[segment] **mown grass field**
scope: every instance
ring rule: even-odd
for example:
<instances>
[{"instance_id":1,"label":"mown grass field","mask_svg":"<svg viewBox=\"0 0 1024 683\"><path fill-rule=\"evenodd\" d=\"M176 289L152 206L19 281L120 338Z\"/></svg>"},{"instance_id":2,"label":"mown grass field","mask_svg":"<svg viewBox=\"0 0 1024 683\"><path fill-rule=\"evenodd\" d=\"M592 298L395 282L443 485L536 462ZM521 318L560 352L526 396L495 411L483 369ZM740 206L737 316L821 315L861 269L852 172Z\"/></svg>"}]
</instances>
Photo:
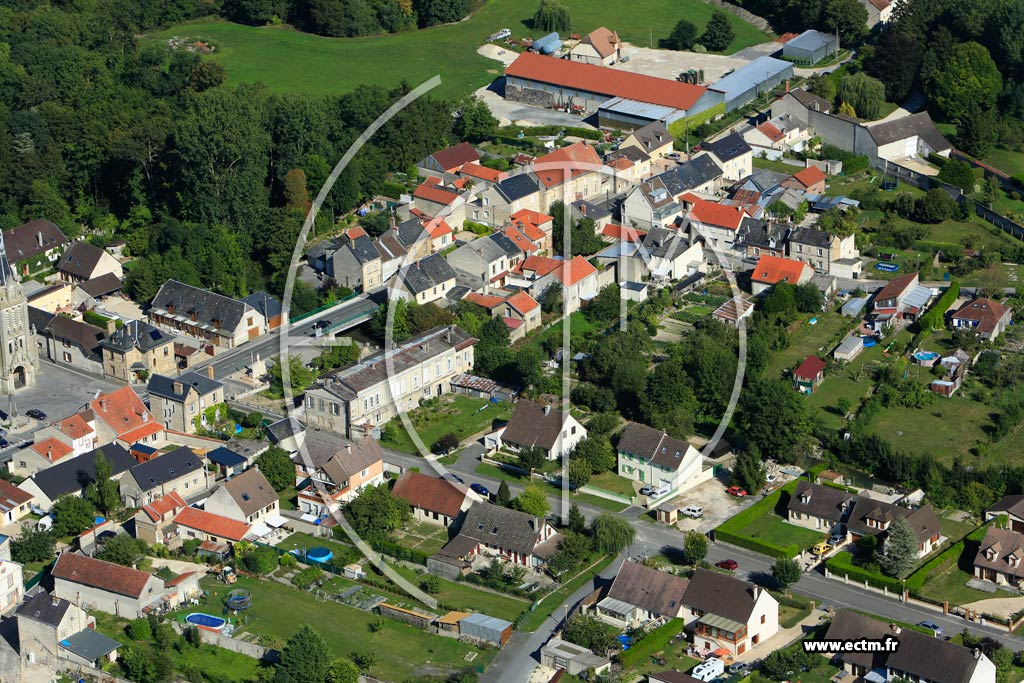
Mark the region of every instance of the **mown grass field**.
<instances>
[{"instance_id":1,"label":"mown grass field","mask_svg":"<svg viewBox=\"0 0 1024 683\"><path fill-rule=\"evenodd\" d=\"M286 27L248 27L221 20L205 20L174 25L151 36L157 40L177 36L208 41L217 48L210 58L226 67L230 83L262 82L275 92L294 91L324 93L349 92L366 82L391 87L404 80L416 86L438 73L443 80L436 93L446 96L461 96L489 83L501 71L501 64L475 53L486 37L501 28L511 28L514 37L541 37L527 25L537 7L537 0L490 0L469 18L459 23L399 34L357 38L328 38L301 33ZM572 31L586 33L602 25L617 31L623 40L645 47L666 37L678 20L684 17L703 29L714 9L700 0L640 0L630 3L596 3L585 0L566 0L564 4L572 11ZM769 40L769 36L732 15L727 15L737 34L727 53Z\"/></svg>"}]
</instances>

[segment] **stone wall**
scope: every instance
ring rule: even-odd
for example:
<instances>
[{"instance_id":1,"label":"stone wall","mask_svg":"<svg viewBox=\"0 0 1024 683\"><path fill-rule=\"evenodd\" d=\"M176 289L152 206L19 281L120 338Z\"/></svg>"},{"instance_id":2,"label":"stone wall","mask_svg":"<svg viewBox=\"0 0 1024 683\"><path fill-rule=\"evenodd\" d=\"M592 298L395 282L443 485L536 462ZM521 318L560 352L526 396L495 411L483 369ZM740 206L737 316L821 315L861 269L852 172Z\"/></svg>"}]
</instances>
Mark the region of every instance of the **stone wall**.
<instances>
[{"instance_id":1,"label":"stone wall","mask_svg":"<svg viewBox=\"0 0 1024 683\"><path fill-rule=\"evenodd\" d=\"M719 8L736 16L753 25L762 31L769 32L772 30L768 21L760 16L754 14L743 8L729 3L724 0L704 0L707 4Z\"/></svg>"}]
</instances>

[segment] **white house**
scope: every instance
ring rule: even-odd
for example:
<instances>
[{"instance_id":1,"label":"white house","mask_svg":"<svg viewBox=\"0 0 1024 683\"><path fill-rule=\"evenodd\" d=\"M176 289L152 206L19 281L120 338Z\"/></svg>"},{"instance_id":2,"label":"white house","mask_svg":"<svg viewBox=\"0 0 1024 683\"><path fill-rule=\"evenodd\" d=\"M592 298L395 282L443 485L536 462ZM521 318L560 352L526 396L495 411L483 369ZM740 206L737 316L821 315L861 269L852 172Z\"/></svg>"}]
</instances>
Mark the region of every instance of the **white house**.
<instances>
[{"instance_id":1,"label":"white house","mask_svg":"<svg viewBox=\"0 0 1024 683\"><path fill-rule=\"evenodd\" d=\"M623 432L617 445L618 475L654 488L651 499L659 499L682 492L712 477L713 468L704 467L702 455L687 442L673 438L663 431L631 421Z\"/></svg>"}]
</instances>

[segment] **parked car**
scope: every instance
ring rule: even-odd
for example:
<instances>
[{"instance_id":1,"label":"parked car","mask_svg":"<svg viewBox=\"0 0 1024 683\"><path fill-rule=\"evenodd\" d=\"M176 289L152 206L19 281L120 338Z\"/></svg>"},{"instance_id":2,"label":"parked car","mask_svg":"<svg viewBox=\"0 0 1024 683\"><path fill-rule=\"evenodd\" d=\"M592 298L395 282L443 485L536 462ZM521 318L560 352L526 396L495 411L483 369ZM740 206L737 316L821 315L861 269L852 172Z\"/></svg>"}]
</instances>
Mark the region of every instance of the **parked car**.
<instances>
[{"instance_id":1,"label":"parked car","mask_svg":"<svg viewBox=\"0 0 1024 683\"><path fill-rule=\"evenodd\" d=\"M680 160L682 157L679 153L675 152L670 152L672 153L665 154L666 158L676 160Z\"/></svg>"},{"instance_id":2,"label":"parked car","mask_svg":"<svg viewBox=\"0 0 1024 683\"><path fill-rule=\"evenodd\" d=\"M442 478L451 481L461 484L463 484L466 482L460 477L450 472L445 474Z\"/></svg>"},{"instance_id":3,"label":"parked car","mask_svg":"<svg viewBox=\"0 0 1024 683\"><path fill-rule=\"evenodd\" d=\"M630 60L630 56L627 55L620 58L620 63L624 63L629 61Z\"/></svg>"},{"instance_id":4,"label":"parked car","mask_svg":"<svg viewBox=\"0 0 1024 683\"><path fill-rule=\"evenodd\" d=\"M315 325L316 328L325 329L331 326L331 321L327 319L321 319L316 322Z\"/></svg>"},{"instance_id":5,"label":"parked car","mask_svg":"<svg viewBox=\"0 0 1024 683\"><path fill-rule=\"evenodd\" d=\"M779 480L777 475L772 473L769 473L766 477L766 483L770 485L775 483L775 482Z\"/></svg>"},{"instance_id":6,"label":"parked car","mask_svg":"<svg viewBox=\"0 0 1024 683\"><path fill-rule=\"evenodd\" d=\"M746 491L742 488L738 486L731 486L726 491L728 495L736 497L744 497L748 495Z\"/></svg>"},{"instance_id":7,"label":"parked car","mask_svg":"<svg viewBox=\"0 0 1024 683\"><path fill-rule=\"evenodd\" d=\"M42 420L46 419L46 414L41 410L32 408L26 411L27 416L37 420Z\"/></svg>"},{"instance_id":8,"label":"parked car","mask_svg":"<svg viewBox=\"0 0 1024 683\"><path fill-rule=\"evenodd\" d=\"M688 506L682 509L682 514L685 516L690 517L695 519L703 517L703 509L699 506Z\"/></svg>"},{"instance_id":9,"label":"parked car","mask_svg":"<svg viewBox=\"0 0 1024 683\"><path fill-rule=\"evenodd\" d=\"M489 490L483 485L479 483L474 483L470 485L471 490L485 498L489 496Z\"/></svg>"},{"instance_id":10,"label":"parked car","mask_svg":"<svg viewBox=\"0 0 1024 683\"><path fill-rule=\"evenodd\" d=\"M934 622L930 621L923 621L918 623L918 626L931 630L937 638L943 634L943 629L939 625Z\"/></svg>"},{"instance_id":11,"label":"parked car","mask_svg":"<svg viewBox=\"0 0 1024 683\"><path fill-rule=\"evenodd\" d=\"M751 669L751 664L748 662L736 662L728 667L728 674L743 674L748 673Z\"/></svg>"},{"instance_id":12,"label":"parked car","mask_svg":"<svg viewBox=\"0 0 1024 683\"><path fill-rule=\"evenodd\" d=\"M811 550L812 554L816 556L824 555L833 550L834 546L826 542L820 542L813 546Z\"/></svg>"},{"instance_id":13,"label":"parked car","mask_svg":"<svg viewBox=\"0 0 1024 683\"><path fill-rule=\"evenodd\" d=\"M724 661L715 657L711 657L699 664L691 671L690 675L694 678L700 681L712 681L724 674L725 670Z\"/></svg>"},{"instance_id":14,"label":"parked car","mask_svg":"<svg viewBox=\"0 0 1024 683\"><path fill-rule=\"evenodd\" d=\"M5 438L0 438L0 448L7 448L11 445L9 441Z\"/></svg>"},{"instance_id":15,"label":"parked car","mask_svg":"<svg viewBox=\"0 0 1024 683\"><path fill-rule=\"evenodd\" d=\"M834 534L829 538L828 543L837 547L845 544L846 540L846 536L842 534Z\"/></svg>"},{"instance_id":16,"label":"parked car","mask_svg":"<svg viewBox=\"0 0 1024 683\"><path fill-rule=\"evenodd\" d=\"M639 490L639 494L643 496L651 496L655 491L654 487L648 486L644 486Z\"/></svg>"},{"instance_id":17,"label":"parked car","mask_svg":"<svg viewBox=\"0 0 1024 683\"><path fill-rule=\"evenodd\" d=\"M735 571L739 568L738 562L732 559L726 559L716 563L715 566L719 568L724 569L731 571Z\"/></svg>"}]
</instances>

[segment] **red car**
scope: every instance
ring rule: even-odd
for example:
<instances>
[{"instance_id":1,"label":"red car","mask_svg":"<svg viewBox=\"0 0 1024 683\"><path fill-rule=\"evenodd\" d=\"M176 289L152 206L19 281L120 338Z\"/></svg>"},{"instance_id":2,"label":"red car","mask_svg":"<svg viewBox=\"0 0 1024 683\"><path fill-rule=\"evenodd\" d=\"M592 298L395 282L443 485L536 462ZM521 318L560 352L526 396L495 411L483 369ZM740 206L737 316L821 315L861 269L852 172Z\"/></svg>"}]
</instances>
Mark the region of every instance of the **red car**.
<instances>
[{"instance_id":1,"label":"red car","mask_svg":"<svg viewBox=\"0 0 1024 683\"><path fill-rule=\"evenodd\" d=\"M737 570L739 566L737 561L731 559L727 559L719 562L714 565L719 568L728 570L733 571Z\"/></svg>"},{"instance_id":2,"label":"red car","mask_svg":"<svg viewBox=\"0 0 1024 683\"><path fill-rule=\"evenodd\" d=\"M732 486L727 489L727 494L736 497L743 497L747 495L747 492L743 488L736 486Z\"/></svg>"}]
</instances>

